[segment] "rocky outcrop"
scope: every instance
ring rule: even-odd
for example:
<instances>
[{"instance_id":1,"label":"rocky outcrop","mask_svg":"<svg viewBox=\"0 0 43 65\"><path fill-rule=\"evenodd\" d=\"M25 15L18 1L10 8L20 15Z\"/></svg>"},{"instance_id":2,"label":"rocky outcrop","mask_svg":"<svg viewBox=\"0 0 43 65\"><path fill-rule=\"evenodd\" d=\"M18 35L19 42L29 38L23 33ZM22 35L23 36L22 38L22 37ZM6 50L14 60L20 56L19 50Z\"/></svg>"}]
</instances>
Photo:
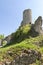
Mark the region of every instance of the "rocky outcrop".
<instances>
[{"instance_id":1,"label":"rocky outcrop","mask_svg":"<svg viewBox=\"0 0 43 65\"><path fill-rule=\"evenodd\" d=\"M33 50L23 50L23 51L20 56L17 56L13 62L13 65L29 65L36 62L36 58L37 60L41 60L41 56L40 52Z\"/></svg>"},{"instance_id":2,"label":"rocky outcrop","mask_svg":"<svg viewBox=\"0 0 43 65\"><path fill-rule=\"evenodd\" d=\"M35 31L39 33L39 34L43 34L42 25L42 21L43 21L41 16L39 16L35 22L34 27Z\"/></svg>"},{"instance_id":3,"label":"rocky outcrop","mask_svg":"<svg viewBox=\"0 0 43 65\"><path fill-rule=\"evenodd\" d=\"M36 62L36 60L39 60L40 62L41 58L41 53L35 50L30 50L32 49L28 50L24 49L26 50L23 50L21 54L19 56L17 55L13 61L10 61L6 59L4 63L1 62L1 65L28 65L32 64Z\"/></svg>"},{"instance_id":4,"label":"rocky outcrop","mask_svg":"<svg viewBox=\"0 0 43 65\"><path fill-rule=\"evenodd\" d=\"M30 33L29 34L32 33L30 36L34 36L35 37L36 35L38 35L38 32L39 34L43 34L43 30L42 30L42 22L43 22L43 20L42 20L42 16L40 16L36 19L35 24L32 24L32 12L31 9L26 9L26 10L24 10L24 12L23 12L23 21L21 22L21 26L20 27L25 25L31 24L31 29L30 29ZM12 34L7 36L8 36L3 39L4 42L4 40L7 41L7 44L11 43L13 39L12 38L14 38L14 36L12 36ZM0 44L1 44L1 41L0 41ZM34 33L34 34L33 34ZM15 39L14 40L15 40Z\"/></svg>"},{"instance_id":5,"label":"rocky outcrop","mask_svg":"<svg viewBox=\"0 0 43 65\"><path fill-rule=\"evenodd\" d=\"M3 40L7 41L7 43L8 45L11 41L11 35L9 35L2 40L5 41Z\"/></svg>"},{"instance_id":6,"label":"rocky outcrop","mask_svg":"<svg viewBox=\"0 0 43 65\"><path fill-rule=\"evenodd\" d=\"M29 36L34 36L34 37L40 34L43 34L42 25L42 21L43 21L41 16L39 16L35 22L35 24L31 24L31 26L30 33L28 34L33 33ZM6 39L3 39L7 41L7 44L11 43L13 39L14 37L15 38L12 34L10 35L4 38ZM28 23L25 24L26 26ZM30 24L31 23L29 23L29 24ZM22 25L21 24L21 26L22 26ZM14 40L15 40L16 39L14 39ZM23 24L23 25L24 25L24 24Z\"/></svg>"}]
</instances>

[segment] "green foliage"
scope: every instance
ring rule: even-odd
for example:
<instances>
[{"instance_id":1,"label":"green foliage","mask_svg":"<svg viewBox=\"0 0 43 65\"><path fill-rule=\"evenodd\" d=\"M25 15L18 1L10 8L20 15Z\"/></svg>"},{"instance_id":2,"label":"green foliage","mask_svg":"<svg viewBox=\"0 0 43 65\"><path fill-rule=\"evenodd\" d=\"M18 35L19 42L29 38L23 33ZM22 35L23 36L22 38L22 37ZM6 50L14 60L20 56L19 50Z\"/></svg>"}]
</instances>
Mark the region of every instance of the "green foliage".
<instances>
[{"instance_id":1,"label":"green foliage","mask_svg":"<svg viewBox=\"0 0 43 65\"><path fill-rule=\"evenodd\" d=\"M1 54L0 55L1 56L0 60L3 60L3 56L6 56L6 53L8 52L8 50L12 51L14 56L14 54L20 54L21 50L24 49L31 49L39 51L41 53L43 53L43 47L40 47L35 44L35 42L39 42L38 43L42 41L43 40L43 36L39 35L41 36L33 37L35 38L30 37L24 40L21 40L23 41L18 43L20 44L16 43L15 45L15 41L13 44L12 42L12 45L1 48L0 49ZM12 59L14 58L8 55L7 56L8 57L10 58L8 59ZM38 62L37 60L36 65L38 65L39 61Z\"/></svg>"},{"instance_id":2,"label":"green foliage","mask_svg":"<svg viewBox=\"0 0 43 65\"><path fill-rule=\"evenodd\" d=\"M7 41L4 40L2 44L4 47L7 43Z\"/></svg>"},{"instance_id":3,"label":"green foliage","mask_svg":"<svg viewBox=\"0 0 43 65\"><path fill-rule=\"evenodd\" d=\"M0 39L3 39L4 37L4 35L0 35Z\"/></svg>"},{"instance_id":4,"label":"green foliage","mask_svg":"<svg viewBox=\"0 0 43 65\"><path fill-rule=\"evenodd\" d=\"M26 25L22 27L19 29L23 32L22 33L26 34L30 31L31 27L31 25Z\"/></svg>"},{"instance_id":5,"label":"green foliage","mask_svg":"<svg viewBox=\"0 0 43 65\"><path fill-rule=\"evenodd\" d=\"M20 27L19 28L16 32L11 34L12 38L11 40L13 41L10 43L15 43L13 42L18 43L26 39L26 38L33 37L37 36L39 34L36 32L35 31L31 25L32 24L30 24Z\"/></svg>"},{"instance_id":6,"label":"green foliage","mask_svg":"<svg viewBox=\"0 0 43 65\"><path fill-rule=\"evenodd\" d=\"M14 59L15 54L18 55L21 53L23 49L31 49L38 51L42 54L43 53L43 44L42 47L41 47L35 44L35 42L40 43L40 42L43 43L43 35L37 36L35 37L36 34L38 34L34 31L34 29L31 28L31 25L26 25L27 26L19 27L19 29L14 33L11 34L12 39L11 40L13 41L11 43L10 45L6 45L7 42L5 41L3 42L3 45L4 47L0 48L0 61L2 61L3 60L4 61L5 58L7 57L7 58L9 58L9 59ZM40 65L40 63L39 60L36 60L36 63L33 64L33 65ZM13 54L12 56L9 56L9 54L7 53L10 50ZM5 37L2 35L0 36L1 39L3 39ZM12 45L11 44L12 44ZM6 45L6 46L5 45Z\"/></svg>"},{"instance_id":7,"label":"green foliage","mask_svg":"<svg viewBox=\"0 0 43 65\"><path fill-rule=\"evenodd\" d=\"M41 65L41 62L38 60L36 60L36 65Z\"/></svg>"},{"instance_id":8,"label":"green foliage","mask_svg":"<svg viewBox=\"0 0 43 65\"><path fill-rule=\"evenodd\" d=\"M16 32L11 34L12 38L12 42L16 42L16 43L21 41L24 40L24 39L29 37L29 34L28 34L31 28L31 25L25 25L27 26L19 27L19 28Z\"/></svg>"}]
</instances>

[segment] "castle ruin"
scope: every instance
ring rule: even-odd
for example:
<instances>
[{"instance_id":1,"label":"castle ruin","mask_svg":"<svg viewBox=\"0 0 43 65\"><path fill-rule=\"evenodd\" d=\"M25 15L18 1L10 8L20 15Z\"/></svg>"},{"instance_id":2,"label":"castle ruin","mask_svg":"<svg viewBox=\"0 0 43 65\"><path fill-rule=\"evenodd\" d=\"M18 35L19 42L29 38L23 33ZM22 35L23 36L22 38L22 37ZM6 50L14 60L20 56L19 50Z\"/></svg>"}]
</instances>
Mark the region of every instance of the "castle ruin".
<instances>
[{"instance_id":1,"label":"castle ruin","mask_svg":"<svg viewBox=\"0 0 43 65\"><path fill-rule=\"evenodd\" d=\"M25 11L24 9L23 16L23 21L21 23L22 26L27 24L31 24L32 20L32 13L31 9L26 9Z\"/></svg>"},{"instance_id":2,"label":"castle ruin","mask_svg":"<svg viewBox=\"0 0 43 65\"><path fill-rule=\"evenodd\" d=\"M22 26L29 24L31 25L32 31L38 32L36 33L43 35L42 24L43 21L42 16L39 16L36 20L34 24L32 24L32 13L31 9L27 9L23 11L23 19L21 23L21 27ZM12 35L10 35L6 37L1 41L0 42L0 47L3 41L7 41L7 45L8 44L12 41L11 38L12 40ZM35 32L33 32L33 33L34 33Z\"/></svg>"},{"instance_id":3,"label":"castle ruin","mask_svg":"<svg viewBox=\"0 0 43 65\"><path fill-rule=\"evenodd\" d=\"M23 21L21 22L21 26L28 25L26 24L31 24L32 26L32 13L31 9L26 9L25 11L24 9L23 16ZM39 16L33 25L34 30L40 34L43 34L42 25L43 19L42 21L42 16Z\"/></svg>"},{"instance_id":4,"label":"castle ruin","mask_svg":"<svg viewBox=\"0 0 43 65\"><path fill-rule=\"evenodd\" d=\"M42 25L42 23L43 21L41 16L39 16L35 22L34 27L35 31L39 33L39 34L43 34Z\"/></svg>"}]
</instances>

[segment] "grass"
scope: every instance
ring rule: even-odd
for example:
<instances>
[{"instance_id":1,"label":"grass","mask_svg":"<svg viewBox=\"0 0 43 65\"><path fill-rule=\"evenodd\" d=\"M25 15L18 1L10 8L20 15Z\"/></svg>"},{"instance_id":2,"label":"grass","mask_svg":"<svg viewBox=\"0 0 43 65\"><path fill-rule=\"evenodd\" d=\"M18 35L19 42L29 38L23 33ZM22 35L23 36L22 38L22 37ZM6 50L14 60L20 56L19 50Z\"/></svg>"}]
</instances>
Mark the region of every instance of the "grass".
<instances>
[{"instance_id":1,"label":"grass","mask_svg":"<svg viewBox=\"0 0 43 65\"><path fill-rule=\"evenodd\" d=\"M3 61L7 58L11 60L13 60L16 55L20 55L23 49L31 49L39 51L42 55L43 51L43 44L42 46L38 46L42 44L40 43L43 43L43 36L41 35L33 37L31 37L35 34L33 33L32 33L31 29L31 25L25 25L27 26L19 27L19 28L16 32L11 34L12 38L12 41L10 45L6 45L5 47L0 48L0 61ZM8 53L8 51L11 51L12 55L11 57ZM40 44L38 45L34 43L36 43ZM38 62L37 61L37 63L38 63Z\"/></svg>"},{"instance_id":2,"label":"grass","mask_svg":"<svg viewBox=\"0 0 43 65\"><path fill-rule=\"evenodd\" d=\"M6 52L10 51L14 54L12 55L16 54L20 54L23 49L31 49L36 50L41 52L39 53L43 53L43 47L40 47L32 43L36 43L34 42L37 41L39 42L43 40L43 37L43 36L38 36L38 37L27 39L26 39L23 41L19 43L16 43L15 45L15 43L11 45L6 47L0 48L0 60L4 60L4 59L6 56L7 53L7 57L10 59L13 59L13 56L8 56L10 55ZM4 58L2 57L5 56ZM42 39L40 39L41 37Z\"/></svg>"}]
</instances>

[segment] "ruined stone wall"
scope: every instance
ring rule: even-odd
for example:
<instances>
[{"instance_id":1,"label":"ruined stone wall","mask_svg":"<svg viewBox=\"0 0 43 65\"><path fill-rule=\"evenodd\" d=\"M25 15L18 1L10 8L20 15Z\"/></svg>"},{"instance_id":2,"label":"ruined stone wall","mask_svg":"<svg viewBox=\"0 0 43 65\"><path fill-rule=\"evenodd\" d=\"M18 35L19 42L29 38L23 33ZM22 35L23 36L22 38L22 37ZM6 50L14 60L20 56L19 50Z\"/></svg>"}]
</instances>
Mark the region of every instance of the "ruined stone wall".
<instances>
[{"instance_id":1,"label":"ruined stone wall","mask_svg":"<svg viewBox=\"0 0 43 65\"><path fill-rule=\"evenodd\" d=\"M30 24L32 21L32 13L31 9L26 9L25 11L24 9L23 16L23 20L21 24L22 25Z\"/></svg>"},{"instance_id":2,"label":"ruined stone wall","mask_svg":"<svg viewBox=\"0 0 43 65\"><path fill-rule=\"evenodd\" d=\"M41 34L43 34L42 25L42 17L40 15L35 22L34 27L35 31Z\"/></svg>"}]
</instances>

